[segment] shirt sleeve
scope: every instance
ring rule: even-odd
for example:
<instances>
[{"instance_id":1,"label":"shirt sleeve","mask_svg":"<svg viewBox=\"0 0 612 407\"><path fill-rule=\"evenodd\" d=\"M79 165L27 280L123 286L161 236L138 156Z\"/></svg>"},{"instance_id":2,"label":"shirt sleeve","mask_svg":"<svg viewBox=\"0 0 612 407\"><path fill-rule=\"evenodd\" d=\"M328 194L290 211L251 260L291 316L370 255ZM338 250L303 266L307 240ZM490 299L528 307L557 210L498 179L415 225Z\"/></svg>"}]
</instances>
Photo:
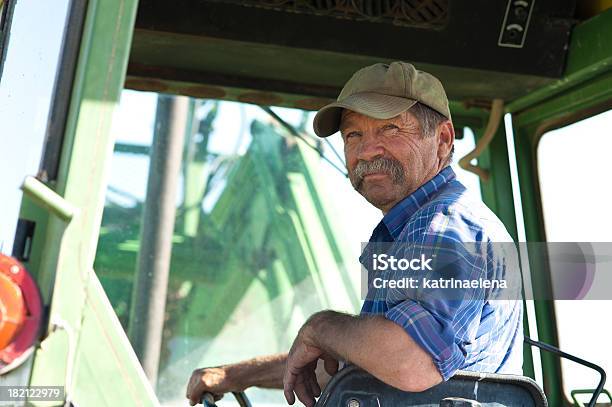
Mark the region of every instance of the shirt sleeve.
<instances>
[{"instance_id":1,"label":"shirt sleeve","mask_svg":"<svg viewBox=\"0 0 612 407\"><path fill-rule=\"evenodd\" d=\"M388 295L388 310L385 314L386 318L402 327L421 348L428 352L444 380L448 380L458 370L464 366L467 354L466 346L473 342L479 325L486 294L481 287L473 287L456 289L445 287L425 288L421 286L418 290L391 290ZM486 258L479 254L477 246L472 244L468 247L464 242L473 242L478 232L473 226L465 223L460 216L446 207L430 210L406 226L411 234L404 236L404 242L419 243L421 248L430 254L435 251L432 271L421 273L421 278L436 280L442 277L446 280L454 279L471 281L486 273Z\"/></svg>"},{"instance_id":2,"label":"shirt sleeve","mask_svg":"<svg viewBox=\"0 0 612 407\"><path fill-rule=\"evenodd\" d=\"M451 319L440 314L433 303L423 304L408 299L398 304L385 313L386 318L402 327L420 347L430 354L434 363L444 380L448 380L458 370L463 366L467 354L458 339L456 329Z\"/></svg>"}]
</instances>

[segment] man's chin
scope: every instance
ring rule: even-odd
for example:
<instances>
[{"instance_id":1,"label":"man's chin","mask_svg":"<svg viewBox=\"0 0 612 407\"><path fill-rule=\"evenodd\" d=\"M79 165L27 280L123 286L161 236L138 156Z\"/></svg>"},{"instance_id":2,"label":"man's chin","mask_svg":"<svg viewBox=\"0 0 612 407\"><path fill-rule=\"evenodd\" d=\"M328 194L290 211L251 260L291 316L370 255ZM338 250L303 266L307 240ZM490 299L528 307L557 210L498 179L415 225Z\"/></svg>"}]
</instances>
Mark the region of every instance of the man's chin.
<instances>
[{"instance_id":1,"label":"man's chin","mask_svg":"<svg viewBox=\"0 0 612 407\"><path fill-rule=\"evenodd\" d=\"M368 202L377 208L384 211L394 204L396 200L394 196L390 196L390 194L373 192L367 192L362 189L360 193Z\"/></svg>"},{"instance_id":2,"label":"man's chin","mask_svg":"<svg viewBox=\"0 0 612 407\"><path fill-rule=\"evenodd\" d=\"M388 180L374 182L371 180L364 180L357 191L371 204L377 208L385 212L406 196L398 185L394 185Z\"/></svg>"}]
</instances>

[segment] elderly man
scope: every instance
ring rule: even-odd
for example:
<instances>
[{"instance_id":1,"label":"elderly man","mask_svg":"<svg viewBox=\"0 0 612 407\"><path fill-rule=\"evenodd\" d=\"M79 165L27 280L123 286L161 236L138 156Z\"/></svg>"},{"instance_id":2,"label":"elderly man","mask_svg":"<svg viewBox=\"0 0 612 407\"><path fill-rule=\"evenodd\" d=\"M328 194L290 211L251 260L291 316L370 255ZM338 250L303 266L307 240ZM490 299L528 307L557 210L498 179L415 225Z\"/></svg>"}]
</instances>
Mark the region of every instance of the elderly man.
<instances>
[{"instance_id":1,"label":"elderly man","mask_svg":"<svg viewBox=\"0 0 612 407\"><path fill-rule=\"evenodd\" d=\"M349 315L332 311L322 311L310 317L300 330L289 353L255 359L235 364L195 370L189 382L186 394L193 406L205 391L218 395L231 391L240 391L249 387L283 388L288 402L293 405L296 395L306 406L312 406L329 378L338 369L338 361L355 364L387 384L406 391L422 391L448 379L459 369L522 374L522 303L518 301L490 301L486 298L459 301L437 296L418 298L383 295L370 291L359 315ZM313 121L317 136L326 137L340 131L343 139L346 164L353 187L370 203L382 211L384 216L373 232L370 242L418 243L423 242L479 242L484 243L512 241L501 222L482 202L471 201L449 165L452 158L455 135L445 91L437 79L407 63L396 62L389 64L377 64L358 70L346 84L336 101L320 110ZM473 275L474 264L467 261L452 264L458 276ZM505 258L487 258L484 264L505 264Z\"/></svg>"}]
</instances>

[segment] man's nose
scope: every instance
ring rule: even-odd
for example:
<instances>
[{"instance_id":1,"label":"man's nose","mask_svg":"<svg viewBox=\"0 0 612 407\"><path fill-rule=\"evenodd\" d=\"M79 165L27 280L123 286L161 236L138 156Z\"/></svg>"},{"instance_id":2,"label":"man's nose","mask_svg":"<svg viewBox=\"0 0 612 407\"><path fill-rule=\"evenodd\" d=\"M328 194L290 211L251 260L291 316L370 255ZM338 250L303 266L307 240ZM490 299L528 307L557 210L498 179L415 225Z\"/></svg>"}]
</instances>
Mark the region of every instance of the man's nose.
<instances>
[{"instance_id":1,"label":"man's nose","mask_svg":"<svg viewBox=\"0 0 612 407\"><path fill-rule=\"evenodd\" d=\"M384 149L377 137L373 136L361 136L363 137L361 145L358 154L358 159L360 160L369 161L378 158L382 157L384 154Z\"/></svg>"}]
</instances>

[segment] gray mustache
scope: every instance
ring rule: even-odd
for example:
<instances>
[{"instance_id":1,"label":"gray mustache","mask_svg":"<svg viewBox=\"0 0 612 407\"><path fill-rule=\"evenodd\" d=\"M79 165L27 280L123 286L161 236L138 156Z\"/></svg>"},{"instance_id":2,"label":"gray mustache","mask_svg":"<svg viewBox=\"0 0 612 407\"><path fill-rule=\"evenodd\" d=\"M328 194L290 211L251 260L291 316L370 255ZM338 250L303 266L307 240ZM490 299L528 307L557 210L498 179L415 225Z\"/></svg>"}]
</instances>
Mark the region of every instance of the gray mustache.
<instances>
[{"instance_id":1,"label":"gray mustache","mask_svg":"<svg viewBox=\"0 0 612 407\"><path fill-rule=\"evenodd\" d=\"M389 174L394 184L398 184L401 183L404 177L404 171L402 166L399 161L389 158L380 158L370 161L360 160L350 176L351 181L354 187L359 190L363 181L363 178L367 175L375 173L384 173Z\"/></svg>"}]
</instances>

